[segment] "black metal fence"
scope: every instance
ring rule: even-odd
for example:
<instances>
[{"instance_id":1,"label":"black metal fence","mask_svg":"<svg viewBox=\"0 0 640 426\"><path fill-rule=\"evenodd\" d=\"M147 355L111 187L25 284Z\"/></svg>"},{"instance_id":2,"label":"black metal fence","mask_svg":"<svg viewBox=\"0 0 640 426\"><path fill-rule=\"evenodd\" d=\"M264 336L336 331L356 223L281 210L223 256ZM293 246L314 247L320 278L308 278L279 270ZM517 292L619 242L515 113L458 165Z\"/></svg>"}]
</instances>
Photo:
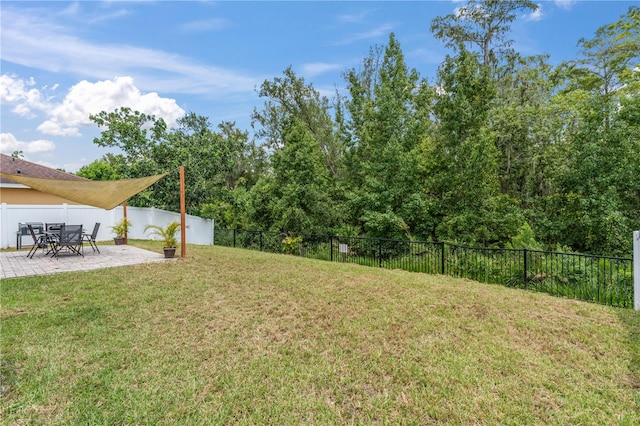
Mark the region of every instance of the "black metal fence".
<instances>
[{"instance_id":1,"label":"black metal fence","mask_svg":"<svg viewBox=\"0 0 640 426\"><path fill-rule=\"evenodd\" d=\"M633 274L631 258L612 257L522 249L481 248L441 242L425 242L326 235L301 235L302 240L285 242L286 234L277 232L216 229L214 235L214 245L245 248L275 253L287 253L311 258L417 272L446 275L545 293L618 307L628 308L633 306Z\"/></svg>"}]
</instances>

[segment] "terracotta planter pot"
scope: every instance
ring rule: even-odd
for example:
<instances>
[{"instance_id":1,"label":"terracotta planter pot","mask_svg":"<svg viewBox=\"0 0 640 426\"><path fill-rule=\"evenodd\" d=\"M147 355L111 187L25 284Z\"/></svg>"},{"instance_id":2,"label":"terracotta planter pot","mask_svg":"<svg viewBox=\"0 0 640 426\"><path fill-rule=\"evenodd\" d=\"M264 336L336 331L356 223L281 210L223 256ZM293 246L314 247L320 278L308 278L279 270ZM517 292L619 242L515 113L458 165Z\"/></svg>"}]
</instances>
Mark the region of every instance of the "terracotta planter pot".
<instances>
[{"instance_id":1,"label":"terracotta planter pot","mask_svg":"<svg viewBox=\"0 0 640 426\"><path fill-rule=\"evenodd\" d=\"M126 243L126 239L123 237L114 237L114 241L115 245L124 245Z\"/></svg>"},{"instance_id":2,"label":"terracotta planter pot","mask_svg":"<svg viewBox=\"0 0 640 426\"><path fill-rule=\"evenodd\" d=\"M174 247L166 247L162 250L164 250L164 254L165 258L174 258L175 256L176 248Z\"/></svg>"}]
</instances>

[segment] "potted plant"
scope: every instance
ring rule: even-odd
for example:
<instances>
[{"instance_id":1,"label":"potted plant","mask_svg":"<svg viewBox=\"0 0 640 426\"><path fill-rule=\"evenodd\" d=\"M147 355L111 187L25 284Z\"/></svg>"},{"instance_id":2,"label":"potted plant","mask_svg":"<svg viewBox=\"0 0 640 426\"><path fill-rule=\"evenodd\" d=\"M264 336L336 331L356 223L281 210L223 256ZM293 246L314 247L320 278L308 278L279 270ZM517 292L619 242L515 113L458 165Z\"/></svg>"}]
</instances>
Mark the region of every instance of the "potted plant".
<instances>
[{"instance_id":1,"label":"potted plant","mask_svg":"<svg viewBox=\"0 0 640 426\"><path fill-rule=\"evenodd\" d=\"M114 226L110 227L116 236L114 238L114 244L119 245L126 244L126 236L130 227L133 225L127 218L124 218Z\"/></svg>"},{"instance_id":2,"label":"potted plant","mask_svg":"<svg viewBox=\"0 0 640 426\"><path fill-rule=\"evenodd\" d=\"M178 242L177 243L176 233L180 228L181 222L175 221L165 226L167 227L162 227L158 225L147 225L145 228L145 232L151 230L150 235L154 235L160 237L164 244L164 252L165 258L174 258Z\"/></svg>"}]
</instances>

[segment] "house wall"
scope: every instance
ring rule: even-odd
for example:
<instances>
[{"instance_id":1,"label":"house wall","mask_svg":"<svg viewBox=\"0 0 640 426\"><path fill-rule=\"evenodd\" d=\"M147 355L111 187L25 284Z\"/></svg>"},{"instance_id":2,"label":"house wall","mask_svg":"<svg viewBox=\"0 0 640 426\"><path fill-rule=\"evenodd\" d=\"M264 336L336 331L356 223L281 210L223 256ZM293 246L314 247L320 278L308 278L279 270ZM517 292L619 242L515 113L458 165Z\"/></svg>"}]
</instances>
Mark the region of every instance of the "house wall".
<instances>
[{"instance_id":1,"label":"house wall","mask_svg":"<svg viewBox=\"0 0 640 426\"><path fill-rule=\"evenodd\" d=\"M84 205L10 205L3 202L0 206L0 248L16 247L17 243L16 236L20 223L31 222L50 223L61 222L69 224L81 224L87 232L91 232L95 223L100 222L100 227L96 240L101 241L113 240L114 235L111 228L123 218L124 214L122 206L107 210ZM153 240L143 229L151 223L163 227L174 221L180 221L180 214L154 208L128 207L127 208L127 217L132 223L128 237L132 239ZM213 245L214 221L190 215L186 215L186 240L188 244ZM23 237L22 242L23 246L29 246L33 243L31 237ZM176 238L181 242L181 236L179 231Z\"/></svg>"},{"instance_id":2,"label":"house wall","mask_svg":"<svg viewBox=\"0 0 640 426\"><path fill-rule=\"evenodd\" d=\"M22 188L8 188L4 187L0 189L0 203L5 203L13 205L60 205L65 204L76 205L80 205L79 203L73 202L54 195L45 193L24 187Z\"/></svg>"}]
</instances>

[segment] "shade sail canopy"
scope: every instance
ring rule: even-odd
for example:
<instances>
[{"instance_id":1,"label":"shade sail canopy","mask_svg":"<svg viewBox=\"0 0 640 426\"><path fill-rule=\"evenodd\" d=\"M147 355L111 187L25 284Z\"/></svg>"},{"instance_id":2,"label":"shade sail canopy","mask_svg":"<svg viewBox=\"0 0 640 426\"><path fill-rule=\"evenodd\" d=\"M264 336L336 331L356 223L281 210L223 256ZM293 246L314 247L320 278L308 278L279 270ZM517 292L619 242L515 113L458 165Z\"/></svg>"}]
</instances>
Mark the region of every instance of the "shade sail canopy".
<instances>
[{"instance_id":1,"label":"shade sail canopy","mask_svg":"<svg viewBox=\"0 0 640 426\"><path fill-rule=\"evenodd\" d=\"M129 179L112 181L74 180L45 179L5 173L0 173L0 175L17 183L23 184L35 190L58 196L65 199L79 203L109 210L117 206L153 184L166 175L166 173L142 178Z\"/></svg>"}]
</instances>

